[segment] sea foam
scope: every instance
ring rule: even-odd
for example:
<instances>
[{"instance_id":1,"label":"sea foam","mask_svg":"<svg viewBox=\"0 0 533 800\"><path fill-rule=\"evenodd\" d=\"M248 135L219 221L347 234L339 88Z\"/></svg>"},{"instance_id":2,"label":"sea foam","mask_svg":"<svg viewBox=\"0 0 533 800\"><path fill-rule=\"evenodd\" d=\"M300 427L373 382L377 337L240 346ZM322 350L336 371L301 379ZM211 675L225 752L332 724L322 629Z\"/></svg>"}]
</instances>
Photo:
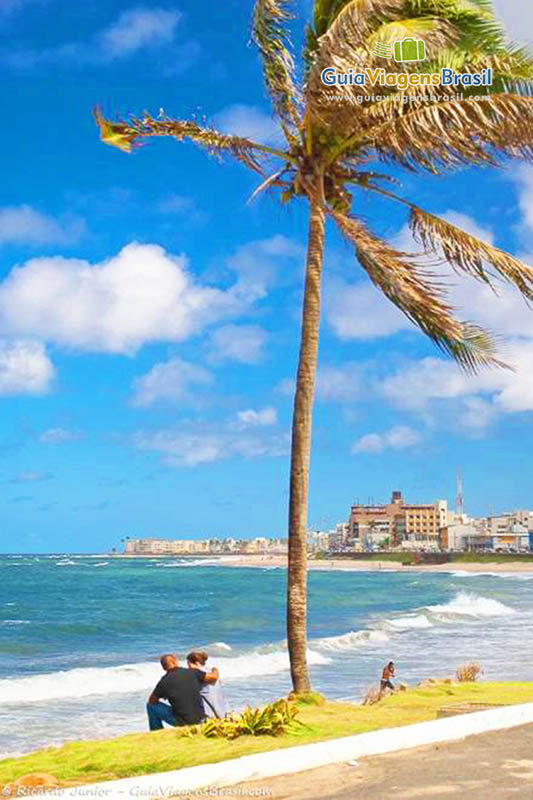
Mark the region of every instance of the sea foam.
<instances>
[{"instance_id":1,"label":"sea foam","mask_svg":"<svg viewBox=\"0 0 533 800\"><path fill-rule=\"evenodd\" d=\"M141 662L101 668L78 668L66 671L0 680L0 703L24 704L95 695L109 695L142 692L149 693L163 674L157 662ZM243 679L253 676L270 675L288 671L290 666L287 651L278 650L267 653L253 651L234 657L217 657L210 660L219 668L222 677L225 682ZM329 659L319 653L309 650L308 655L309 665L322 665L330 663Z\"/></svg>"},{"instance_id":2,"label":"sea foam","mask_svg":"<svg viewBox=\"0 0 533 800\"><path fill-rule=\"evenodd\" d=\"M463 591L456 594L448 603L429 606L427 609L431 613L439 615L452 615L456 617L478 618L510 616L516 613L514 609L504 604L497 600L477 595L473 593Z\"/></svg>"},{"instance_id":3,"label":"sea foam","mask_svg":"<svg viewBox=\"0 0 533 800\"><path fill-rule=\"evenodd\" d=\"M310 642L310 646L321 650L332 651L347 651L370 645L377 645L382 644L388 641L389 637L385 631L379 630L363 630L359 631L350 631L341 635L313 640Z\"/></svg>"}]
</instances>

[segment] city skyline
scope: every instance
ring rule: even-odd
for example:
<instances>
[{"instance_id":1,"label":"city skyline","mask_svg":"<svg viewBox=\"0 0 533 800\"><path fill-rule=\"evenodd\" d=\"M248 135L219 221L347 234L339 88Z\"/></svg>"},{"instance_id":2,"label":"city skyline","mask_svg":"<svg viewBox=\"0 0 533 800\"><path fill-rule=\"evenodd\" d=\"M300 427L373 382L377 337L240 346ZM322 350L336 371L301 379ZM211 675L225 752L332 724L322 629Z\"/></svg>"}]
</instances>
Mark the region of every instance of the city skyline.
<instances>
[{"instance_id":1,"label":"city skyline","mask_svg":"<svg viewBox=\"0 0 533 800\"><path fill-rule=\"evenodd\" d=\"M205 117L223 128L271 142L278 136L262 89L259 60L248 46L248 29L233 22L248 19L252 5L238 0L198 8L191 1L140 6L125 0L67 7L56 0L22 1L0 7L0 64L4 78L4 113L9 122L0 133L5 166L0 205L0 548L3 552L99 551L115 545L117 536L155 530L168 537L177 530L285 535L289 436L305 234L302 208L286 212L267 197L246 203L257 184L239 166L219 165L191 147L180 149L174 142L155 142L129 157L101 144L90 110L99 102L108 113L150 110ZM491 371L474 378L462 375L375 291L332 230L326 267L324 319L311 472L309 528L331 528L358 495L386 498L400 484L406 497L443 497L453 504L456 467L464 472L466 511L479 517L484 509L528 508L533 473L529 453L533 389L529 365L533 357L533 315L516 294L503 287L498 303L482 287L458 280L454 298L463 313L505 337L504 353L517 372ZM406 178L406 188L426 206L533 263L533 170L517 163L500 173L463 171L446 180ZM367 212L402 247L417 248L407 237L404 214L367 199ZM533 21L533 11L515 2L496 3L515 37Z\"/></svg>"}]
</instances>

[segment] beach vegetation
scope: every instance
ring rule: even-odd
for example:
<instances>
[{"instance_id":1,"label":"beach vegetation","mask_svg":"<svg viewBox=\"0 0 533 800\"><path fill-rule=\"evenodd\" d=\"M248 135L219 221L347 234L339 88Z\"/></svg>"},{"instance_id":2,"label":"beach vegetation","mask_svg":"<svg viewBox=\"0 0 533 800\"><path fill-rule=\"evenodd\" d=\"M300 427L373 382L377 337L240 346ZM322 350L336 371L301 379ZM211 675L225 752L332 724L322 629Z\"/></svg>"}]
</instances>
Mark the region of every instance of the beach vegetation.
<instances>
[{"instance_id":1,"label":"beach vegetation","mask_svg":"<svg viewBox=\"0 0 533 800\"><path fill-rule=\"evenodd\" d=\"M306 693L291 693L289 696L289 700L293 700L297 705L310 706L322 706L326 701L326 699L322 693L315 691L311 691Z\"/></svg>"},{"instance_id":2,"label":"beach vegetation","mask_svg":"<svg viewBox=\"0 0 533 800\"><path fill-rule=\"evenodd\" d=\"M261 708L246 707L242 713L225 718L209 720L201 726L198 726L198 732L208 738L224 738L230 740L246 735L251 736L279 736L291 730L297 722L296 718L299 712L298 705L282 699Z\"/></svg>"},{"instance_id":3,"label":"beach vegetation","mask_svg":"<svg viewBox=\"0 0 533 800\"><path fill-rule=\"evenodd\" d=\"M244 735L234 740L219 737L209 738L200 735L184 736L174 728L153 732L130 734L107 740L71 742L60 747L51 747L23 756L0 761L0 786L30 773L45 773L58 779L62 785L82 784L173 770L231 759L266 751L333 739L386 728L392 728L436 719L447 706L470 704L490 706L533 702L533 683L477 683L439 684L389 695L379 703L371 706L342 702L327 702L320 706L299 705L299 724L279 736Z\"/></svg>"},{"instance_id":4,"label":"beach vegetation","mask_svg":"<svg viewBox=\"0 0 533 800\"><path fill-rule=\"evenodd\" d=\"M268 145L244 136L219 132L205 120L185 120L147 113L110 121L96 111L102 141L127 153L150 137L170 137L179 142L191 142L216 157L234 159L258 175L259 184L253 196L268 191L277 194L281 202L301 201L308 206L308 229L300 344L292 424L289 502L289 553L287 587L287 637L293 686L297 693L310 691L307 657L307 513L312 421L318 354L326 220L339 232L374 285L444 352L468 372L503 366L490 333L456 316L446 290L459 274L495 288L502 281L513 286L528 300L533 300L533 270L514 257L405 197L398 185L398 169L424 176L441 175L466 166L497 167L512 157L533 161L533 62L527 50L509 43L487 0L364 0L314 0L300 60L291 48L292 4L286 0L256 0L252 20L252 37L262 61L264 79L279 126L279 144ZM394 69L413 77L426 72L474 74L490 71L492 83L482 86L419 85L412 94L396 85L380 87L380 95L362 95L360 86L326 87L321 73L334 64L338 71L377 69L384 66L374 46L389 45L405 32L424 39L430 60L404 63ZM404 208L419 254L411 254L386 241L369 221L367 194ZM448 264L456 275L451 282L442 270Z\"/></svg>"},{"instance_id":5,"label":"beach vegetation","mask_svg":"<svg viewBox=\"0 0 533 800\"><path fill-rule=\"evenodd\" d=\"M473 661L459 666L456 671L456 678L459 683L475 683L482 673L482 666L477 662Z\"/></svg>"}]
</instances>

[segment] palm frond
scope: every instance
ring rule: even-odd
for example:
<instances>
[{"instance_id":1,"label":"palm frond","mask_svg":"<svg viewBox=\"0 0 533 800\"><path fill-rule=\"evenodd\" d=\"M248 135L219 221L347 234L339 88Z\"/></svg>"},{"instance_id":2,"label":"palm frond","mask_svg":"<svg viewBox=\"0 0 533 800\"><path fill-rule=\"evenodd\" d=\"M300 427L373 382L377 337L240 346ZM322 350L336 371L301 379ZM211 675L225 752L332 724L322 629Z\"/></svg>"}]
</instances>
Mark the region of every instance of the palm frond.
<instances>
[{"instance_id":1,"label":"palm frond","mask_svg":"<svg viewBox=\"0 0 533 800\"><path fill-rule=\"evenodd\" d=\"M172 119L165 117L156 119L146 113L140 118L132 116L126 121L110 121L104 118L97 108L94 113L102 141L107 144L117 147L125 152L130 152L144 139L152 137L172 137L179 141L189 140L205 149L212 155L220 156L229 155L263 176L262 160L268 153L284 158L284 153L257 143L247 138L224 134L212 128L200 125L194 121Z\"/></svg>"},{"instance_id":2,"label":"palm frond","mask_svg":"<svg viewBox=\"0 0 533 800\"><path fill-rule=\"evenodd\" d=\"M311 83L316 81L316 73L326 66L332 66L352 60L351 67L356 67L362 56L358 51L370 52L367 39L381 23L401 18L405 0L351 0L342 4L335 16L331 13L329 17L327 27L320 33L313 31L315 46L313 52L307 56L313 61Z\"/></svg>"},{"instance_id":3,"label":"palm frond","mask_svg":"<svg viewBox=\"0 0 533 800\"><path fill-rule=\"evenodd\" d=\"M297 123L297 106L300 100L300 94L295 82L294 73L295 68L286 26L291 17L287 9L288 3L284 0L256 0L253 14L252 31L252 37L262 56L264 79L275 110L284 123Z\"/></svg>"},{"instance_id":4,"label":"palm frond","mask_svg":"<svg viewBox=\"0 0 533 800\"><path fill-rule=\"evenodd\" d=\"M490 265L503 280L516 286L527 299L533 300L533 269L525 265L521 261L502 250L478 239L445 220L414 206L410 212L409 224L415 240L419 241L428 253L442 254L447 262L457 270L465 273L493 286L492 276L487 270L485 265Z\"/></svg>"},{"instance_id":5,"label":"palm frond","mask_svg":"<svg viewBox=\"0 0 533 800\"><path fill-rule=\"evenodd\" d=\"M493 340L486 331L470 323L461 322L454 317L452 309L444 299L444 288L427 277L411 255L394 249L384 241L370 232L361 221L343 214L330 212L341 232L353 245L359 262L375 285L426 335L443 351L447 353L467 372L476 372L479 368L491 366L505 367L503 363L497 359Z\"/></svg>"},{"instance_id":6,"label":"palm frond","mask_svg":"<svg viewBox=\"0 0 533 800\"><path fill-rule=\"evenodd\" d=\"M436 173L441 166L448 167L472 164L496 164L502 157L520 157L528 161L533 161L533 98L519 95L503 94L490 96L480 101L456 98L433 103L420 103L403 114L397 115L392 104L388 103L390 116L389 122L382 123L384 107L375 106L369 109L366 124L367 130L361 136L358 146L365 147L371 146L382 159L394 161L410 169L422 168ZM373 116L376 120L376 126L368 125ZM353 147L357 140L352 140Z\"/></svg>"}]
</instances>

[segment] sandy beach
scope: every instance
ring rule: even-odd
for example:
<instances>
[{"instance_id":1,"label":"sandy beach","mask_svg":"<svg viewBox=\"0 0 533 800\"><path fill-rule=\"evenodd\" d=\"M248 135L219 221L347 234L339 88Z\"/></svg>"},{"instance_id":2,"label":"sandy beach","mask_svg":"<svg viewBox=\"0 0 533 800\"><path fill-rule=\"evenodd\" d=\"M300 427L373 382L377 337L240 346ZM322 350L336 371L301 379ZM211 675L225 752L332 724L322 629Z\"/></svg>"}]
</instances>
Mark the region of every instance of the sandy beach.
<instances>
[{"instance_id":1,"label":"sandy beach","mask_svg":"<svg viewBox=\"0 0 533 800\"><path fill-rule=\"evenodd\" d=\"M533 562L518 561L494 562L451 562L444 564L416 565L403 566L400 562L360 560L332 559L321 561L308 560L308 566L309 570L375 571L428 572L505 573L533 573ZM283 556L259 555L222 556L220 564L227 567L273 568L287 566L287 558Z\"/></svg>"}]
</instances>

